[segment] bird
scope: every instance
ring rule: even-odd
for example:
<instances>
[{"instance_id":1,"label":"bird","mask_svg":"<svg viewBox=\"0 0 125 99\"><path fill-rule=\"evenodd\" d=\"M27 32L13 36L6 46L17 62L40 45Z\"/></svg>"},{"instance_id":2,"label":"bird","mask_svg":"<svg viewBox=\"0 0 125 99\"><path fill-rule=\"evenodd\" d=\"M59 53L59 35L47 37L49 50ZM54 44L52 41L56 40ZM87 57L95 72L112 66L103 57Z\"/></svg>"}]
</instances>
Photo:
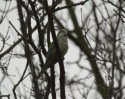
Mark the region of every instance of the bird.
<instances>
[{"instance_id":1,"label":"bird","mask_svg":"<svg viewBox=\"0 0 125 99\"><path fill-rule=\"evenodd\" d=\"M46 55L46 61L43 67L42 68L42 69L38 75L38 78L40 78L40 76L44 74L48 68L49 68L54 65L58 62L58 56L55 46L56 45L52 42L50 46ZM68 46L67 33L68 32L67 29L63 29L65 28L61 29L60 29L57 35L57 40L61 54L61 57L65 58L64 57L68 50Z\"/></svg>"}]
</instances>

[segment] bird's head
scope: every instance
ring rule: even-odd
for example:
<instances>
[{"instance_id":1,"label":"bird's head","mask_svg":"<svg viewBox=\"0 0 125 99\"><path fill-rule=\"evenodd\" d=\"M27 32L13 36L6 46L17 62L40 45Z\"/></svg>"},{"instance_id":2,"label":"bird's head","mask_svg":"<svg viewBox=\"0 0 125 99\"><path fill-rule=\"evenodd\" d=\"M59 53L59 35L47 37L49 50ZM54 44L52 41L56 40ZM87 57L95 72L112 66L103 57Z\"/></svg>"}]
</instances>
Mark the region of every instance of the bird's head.
<instances>
[{"instance_id":1,"label":"bird's head","mask_svg":"<svg viewBox=\"0 0 125 99\"><path fill-rule=\"evenodd\" d=\"M67 32L69 32L65 29L60 29L60 30L57 35L57 37L67 37Z\"/></svg>"}]
</instances>

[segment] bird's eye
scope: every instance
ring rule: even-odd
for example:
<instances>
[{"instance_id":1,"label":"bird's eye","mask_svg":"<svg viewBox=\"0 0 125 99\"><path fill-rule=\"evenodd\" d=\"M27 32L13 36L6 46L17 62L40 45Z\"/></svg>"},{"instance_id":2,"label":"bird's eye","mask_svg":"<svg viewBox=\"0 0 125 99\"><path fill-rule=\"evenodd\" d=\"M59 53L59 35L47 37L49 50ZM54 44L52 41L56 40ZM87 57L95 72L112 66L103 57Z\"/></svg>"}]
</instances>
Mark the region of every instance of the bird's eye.
<instances>
[{"instance_id":1,"label":"bird's eye","mask_svg":"<svg viewBox=\"0 0 125 99\"><path fill-rule=\"evenodd\" d=\"M67 36L65 33L64 36Z\"/></svg>"}]
</instances>

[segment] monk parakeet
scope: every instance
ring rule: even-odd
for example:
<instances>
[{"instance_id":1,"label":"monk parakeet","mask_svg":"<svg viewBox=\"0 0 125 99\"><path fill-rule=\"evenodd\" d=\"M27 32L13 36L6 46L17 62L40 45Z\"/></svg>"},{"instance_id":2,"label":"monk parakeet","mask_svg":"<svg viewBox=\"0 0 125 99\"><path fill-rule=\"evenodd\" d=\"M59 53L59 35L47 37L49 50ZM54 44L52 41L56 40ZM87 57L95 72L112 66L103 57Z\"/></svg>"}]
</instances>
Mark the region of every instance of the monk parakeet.
<instances>
[{"instance_id":1,"label":"monk parakeet","mask_svg":"<svg viewBox=\"0 0 125 99\"><path fill-rule=\"evenodd\" d=\"M58 62L58 57L56 49L54 43L52 42L50 46L46 55L46 60L45 64L42 69L38 76L38 79L44 72L45 74L45 72L48 68L52 66ZM59 47L62 57L65 57L63 56L67 53L68 47L67 32L67 30L66 29L62 29L58 32L57 37L57 39Z\"/></svg>"}]
</instances>

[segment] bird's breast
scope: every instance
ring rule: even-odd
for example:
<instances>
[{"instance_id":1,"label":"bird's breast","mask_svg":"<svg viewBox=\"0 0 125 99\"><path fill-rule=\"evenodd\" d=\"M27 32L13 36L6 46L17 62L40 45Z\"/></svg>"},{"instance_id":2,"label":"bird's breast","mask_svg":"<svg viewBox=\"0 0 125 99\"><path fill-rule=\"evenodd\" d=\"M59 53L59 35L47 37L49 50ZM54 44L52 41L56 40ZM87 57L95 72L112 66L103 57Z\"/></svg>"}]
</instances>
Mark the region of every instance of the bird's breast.
<instances>
[{"instance_id":1,"label":"bird's breast","mask_svg":"<svg viewBox=\"0 0 125 99\"><path fill-rule=\"evenodd\" d=\"M63 57L65 55L68 49L68 43L67 39L63 38L61 38L58 43L59 45L60 50Z\"/></svg>"}]
</instances>

